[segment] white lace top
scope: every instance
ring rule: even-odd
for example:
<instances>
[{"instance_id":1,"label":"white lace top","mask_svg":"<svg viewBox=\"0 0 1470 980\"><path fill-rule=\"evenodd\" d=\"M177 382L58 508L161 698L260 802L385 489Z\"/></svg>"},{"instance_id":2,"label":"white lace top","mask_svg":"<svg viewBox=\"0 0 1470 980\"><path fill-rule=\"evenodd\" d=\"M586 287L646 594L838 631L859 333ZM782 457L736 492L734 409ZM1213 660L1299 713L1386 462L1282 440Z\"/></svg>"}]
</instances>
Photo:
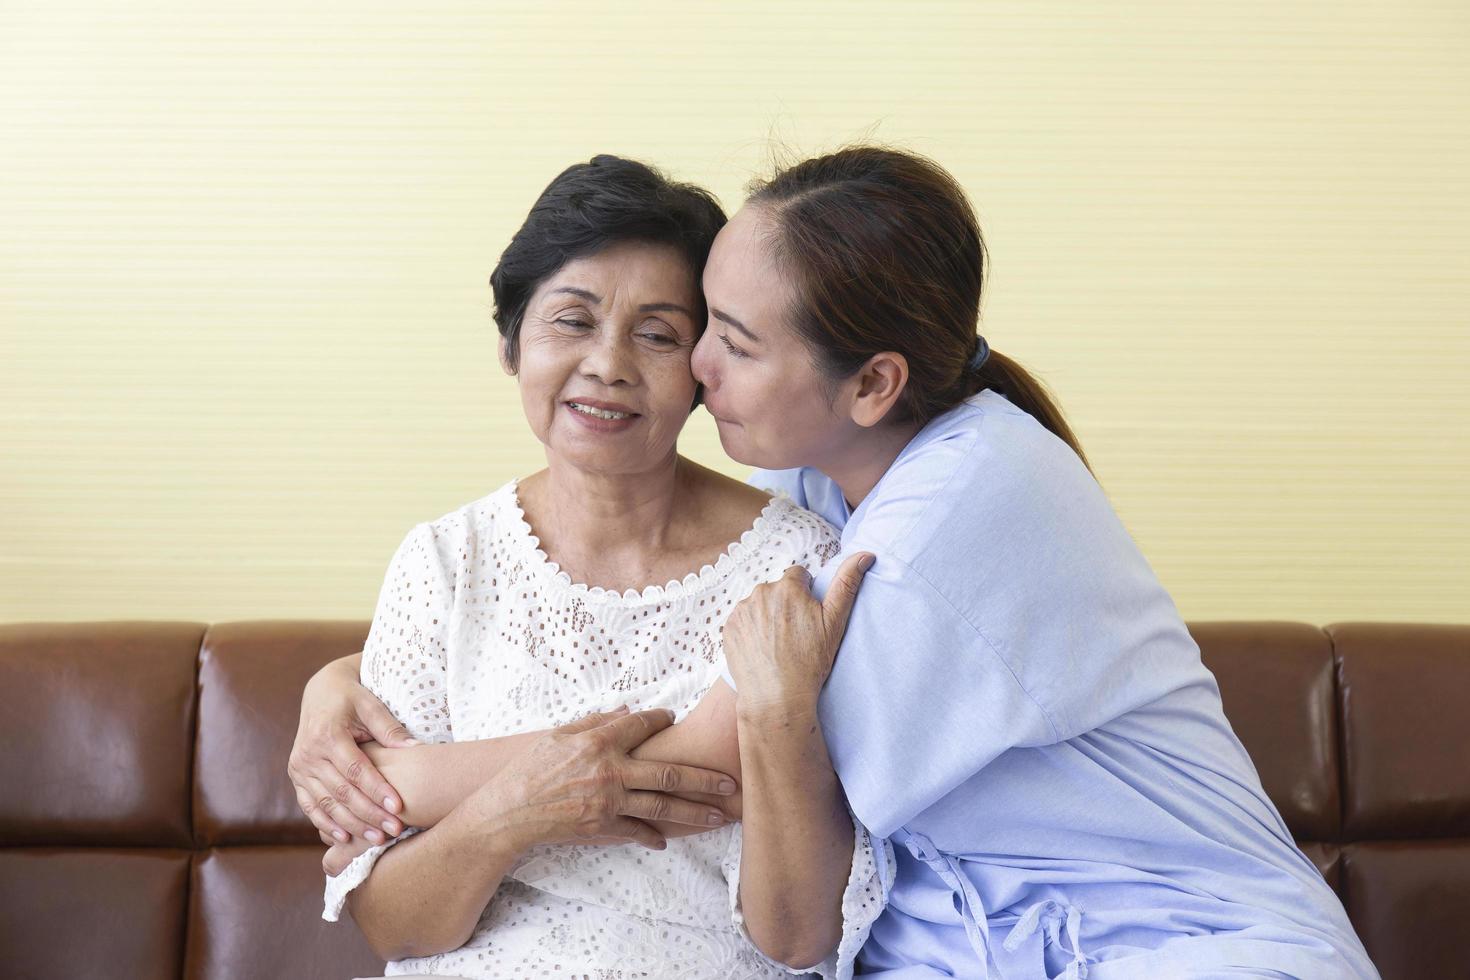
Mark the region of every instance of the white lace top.
<instances>
[{"instance_id":1,"label":"white lace top","mask_svg":"<svg viewBox=\"0 0 1470 980\"><path fill-rule=\"evenodd\" d=\"M732 608L755 588L798 562L814 573L840 550L837 535L825 521L782 497L772 498L751 527L712 565L664 585L620 593L574 583L545 555L523 516L513 482L479 500L411 531L395 553L380 595L362 661L362 680L424 743L479 739L562 725L592 711L665 707L682 719L722 674L721 628ZM532 848L508 874L465 945L447 953L389 963L388 974L425 973L480 978L573 977L755 978L793 973L759 953L744 931L738 899L741 835L739 824L670 841L661 853L637 845L591 846L561 845ZM891 867L892 850L856 824L854 858L843 902L843 936L837 951L816 971L827 977L850 977L855 955L885 902L877 863ZM388 844L367 851L326 885L324 918L336 922L348 893L366 878Z\"/></svg>"}]
</instances>

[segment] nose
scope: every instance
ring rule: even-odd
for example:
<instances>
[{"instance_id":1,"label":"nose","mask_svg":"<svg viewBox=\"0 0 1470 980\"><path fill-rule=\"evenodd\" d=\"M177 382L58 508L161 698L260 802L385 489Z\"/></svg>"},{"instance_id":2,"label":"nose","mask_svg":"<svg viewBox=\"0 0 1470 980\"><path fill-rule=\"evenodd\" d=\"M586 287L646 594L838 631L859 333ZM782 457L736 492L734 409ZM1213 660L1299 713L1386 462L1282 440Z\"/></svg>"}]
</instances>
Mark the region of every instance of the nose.
<instances>
[{"instance_id":1,"label":"nose","mask_svg":"<svg viewBox=\"0 0 1470 980\"><path fill-rule=\"evenodd\" d=\"M598 381L607 386L635 384L637 379L631 339L623 336L621 331L601 331L598 340L586 351L581 366L583 376Z\"/></svg>"},{"instance_id":2,"label":"nose","mask_svg":"<svg viewBox=\"0 0 1470 980\"><path fill-rule=\"evenodd\" d=\"M691 357L690 365L693 376L696 381L708 388L713 386L715 379L713 370L715 361L711 349L712 334L707 330L697 343Z\"/></svg>"}]
</instances>

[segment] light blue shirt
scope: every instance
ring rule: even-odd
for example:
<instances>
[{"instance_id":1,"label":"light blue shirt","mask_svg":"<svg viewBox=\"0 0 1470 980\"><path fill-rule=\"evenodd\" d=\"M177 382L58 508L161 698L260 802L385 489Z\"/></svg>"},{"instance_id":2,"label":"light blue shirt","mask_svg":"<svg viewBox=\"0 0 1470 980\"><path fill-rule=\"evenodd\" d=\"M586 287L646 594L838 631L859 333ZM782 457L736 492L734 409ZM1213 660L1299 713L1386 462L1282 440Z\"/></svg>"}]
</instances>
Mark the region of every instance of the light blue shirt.
<instances>
[{"instance_id":1,"label":"light blue shirt","mask_svg":"<svg viewBox=\"0 0 1470 980\"><path fill-rule=\"evenodd\" d=\"M1017 980L1264 976L1330 980L1377 977L1336 896L1294 842L1223 713L1217 685L1173 604L1083 463L1065 444L1001 396L987 390L934 420L917 435L853 513L832 481L812 469L756 472L750 483L786 493L842 530L843 552L874 552L821 705L824 736L853 811L874 834L891 838L897 859L888 908L877 921L860 958L860 969L893 980L939 976ZM813 584L823 596L840 561L832 561Z\"/></svg>"}]
</instances>

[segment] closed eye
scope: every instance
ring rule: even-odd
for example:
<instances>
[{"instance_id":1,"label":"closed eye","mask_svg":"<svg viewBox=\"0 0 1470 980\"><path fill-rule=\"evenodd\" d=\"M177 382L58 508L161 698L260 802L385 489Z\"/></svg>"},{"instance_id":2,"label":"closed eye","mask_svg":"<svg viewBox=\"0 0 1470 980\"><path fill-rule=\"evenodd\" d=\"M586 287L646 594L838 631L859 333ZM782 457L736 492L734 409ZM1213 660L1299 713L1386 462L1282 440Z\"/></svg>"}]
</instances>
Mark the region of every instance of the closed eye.
<instances>
[{"instance_id":1,"label":"closed eye","mask_svg":"<svg viewBox=\"0 0 1470 980\"><path fill-rule=\"evenodd\" d=\"M731 355L738 358L748 357L749 354L729 341L728 336L720 333L719 338Z\"/></svg>"},{"instance_id":2,"label":"closed eye","mask_svg":"<svg viewBox=\"0 0 1470 980\"><path fill-rule=\"evenodd\" d=\"M657 319L653 319L644 323L644 330L638 335L651 342L659 345L670 346L678 345L680 341L679 337L667 323Z\"/></svg>"}]
</instances>

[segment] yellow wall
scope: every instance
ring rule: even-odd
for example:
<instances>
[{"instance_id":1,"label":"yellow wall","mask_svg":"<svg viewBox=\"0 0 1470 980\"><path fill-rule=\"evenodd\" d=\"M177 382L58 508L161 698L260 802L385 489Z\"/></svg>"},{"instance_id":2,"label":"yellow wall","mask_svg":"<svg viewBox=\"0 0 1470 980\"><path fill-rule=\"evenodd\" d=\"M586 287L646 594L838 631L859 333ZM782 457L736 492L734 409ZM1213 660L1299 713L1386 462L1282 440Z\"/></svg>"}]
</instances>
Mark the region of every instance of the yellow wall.
<instances>
[{"instance_id":1,"label":"yellow wall","mask_svg":"<svg viewBox=\"0 0 1470 980\"><path fill-rule=\"evenodd\" d=\"M369 617L388 558L405 531L540 465L510 382L495 369L486 274L535 195L561 167L602 150L641 157L713 188L732 209L776 136L808 152L868 134L934 155L958 175L974 198L995 260L985 322L992 343L1035 367L1059 392L1111 497L1188 618L1470 620L1470 313L1470 7L1462 3L737 3L198 3L6 0L0 21L0 619ZM688 454L734 473L701 412L682 443Z\"/></svg>"}]
</instances>

